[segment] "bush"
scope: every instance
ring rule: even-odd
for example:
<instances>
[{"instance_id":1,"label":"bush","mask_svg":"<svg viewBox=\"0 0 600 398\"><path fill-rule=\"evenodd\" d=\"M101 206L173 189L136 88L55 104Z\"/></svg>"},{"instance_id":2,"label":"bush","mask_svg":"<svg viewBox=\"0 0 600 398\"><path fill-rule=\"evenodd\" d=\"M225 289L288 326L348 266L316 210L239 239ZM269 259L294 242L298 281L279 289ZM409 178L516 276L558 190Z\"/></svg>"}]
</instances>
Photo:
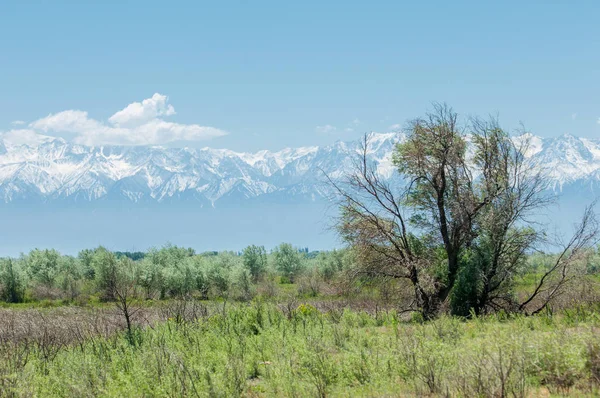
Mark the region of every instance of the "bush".
<instances>
[{"instance_id":1,"label":"bush","mask_svg":"<svg viewBox=\"0 0 600 398\"><path fill-rule=\"evenodd\" d=\"M300 274L303 269L303 264L300 255L296 249L294 249L292 245L287 243L283 243L278 246L274 252L274 260L276 269L288 280L293 283L296 277Z\"/></svg>"},{"instance_id":2,"label":"bush","mask_svg":"<svg viewBox=\"0 0 600 398\"><path fill-rule=\"evenodd\" d=\"M91 265L94 270L94 277L97 288L100 293L101 300L110 301L114 300L114 294L119 278L118 260L114 254L104 248L100 247L95 252L91 260Z\"/></svg>"},{"instance_id":3,"label":"bush","mask_svg":"<svg viewBox=\"0 0 600 398\"><path fill-rule=\"evenodd\" d=\"M243 264L250 274L254 281L256 281L262 276L266 269L267 265L267 257L265 248L262 246L258 246L252 245L245 248L242 255L243 257Z\"/></svg>"},{"instance_id":4,"label":"bush","mask_svg":"<svg viewBox=\"0 0 600 398\"><path fill-rule=\"evenodd\" d=\"M19 303L24 301L25 293L25 281L20 269L14 263L10 258L6 260L0 260L0 298L4 301L10 303Z\"/></svg>"},{"instance_id":5,"label":"bush","mask_svg":"<svg viewBox=\"0 0 600 398\"><path fill-rule=\"evenodd\" d=\"M44 286L50 288L54 286L54 282L56 277L59 272L60 268L61 255L55 250L42 250L34 249L24 259L26 265L26 269L31 279Z\"/></svg>"},{"instance_id":6,"label":"bush","mask_svg":"<svg viewBox=\"0 0 600 398\"><path fill-rule=\"evenodd\" d=\"M484 264L487 260L484 254L472 250L466 252L461 259L462 266L460 270L454 287L451 294L450 301L450 307L452 315L467 317L471 315L472 311L478 308L478 300L480 288L481 274L480 270L487 268Z\"/></svg>"}]
</instances>

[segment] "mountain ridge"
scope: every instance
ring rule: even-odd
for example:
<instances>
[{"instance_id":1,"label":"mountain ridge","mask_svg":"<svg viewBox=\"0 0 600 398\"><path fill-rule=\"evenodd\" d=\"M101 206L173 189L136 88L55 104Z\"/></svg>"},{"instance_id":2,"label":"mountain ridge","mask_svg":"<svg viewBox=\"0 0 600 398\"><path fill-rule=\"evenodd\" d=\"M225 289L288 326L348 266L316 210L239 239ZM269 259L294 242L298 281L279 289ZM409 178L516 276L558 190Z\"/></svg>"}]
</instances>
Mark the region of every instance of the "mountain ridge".
<instances>
[{"instance_id":1,"label":"mountain ridge","mask_svg":"<svg viewBox=\"0 0 600 398\"><path fill-rule=\"evenodd\" d=\"M3 222L0 244L0 255L17 255L34 247L51 248L74 254L82 249L102 245L115 250L129 250L161 245L167 242L193 247L199 250L239 250L249 244L259 244L271 248L284 241L316 249L329 249L342 245L332 227L338 210L330 200L331 188L325 182L323 171L337 179L351 168L361 141L339 141L331 145L245 153L222 149L200 149L152 147L86 147L50 137L34 137L34 145L13 145L0 139L0 218ZM531 135L529 149L527 155L546 168L554 190L559 193L556 205L548 208L542 221L555 224L560 231L568 231L600 189L600 141L567 136L545 139ZM396 170L389 158L395 140L404 138L396 133L372 135L369 154L382 176L400 184L401 180L394 177Z\"/></svg>"},{"instance_id":2,"label":"mountain ridge","mask_svg":"<svg viewBox=\"0 0 600 398\"><path fill-rule=\"evenodd\" d=\"M112 146L90 147L69 143L62 139L44 140L37 145L2 145L6 150L0 152L0 201L9 202L21 199L41 198L51 200L79 197L85 200L96 200L116 192L134 202L144 198L150 198L159 202L190 191L214 203L237 189L246 199L292 188L297 185L316 182L314 170L324 167L335 174L338 168L338 160L349 158L359 143L346 144L341 142L325 147L288 148L275 152L264 150L253 153L236 152L226 149L204 148L200 149L180 148ZM393 148L392 140L383 140L378 149L384 144L388 153Z\"/></svg>"},{"instance_id":3,"label":"mountain ridge","mask_svg":"<svg viewBox=\"0 0 600 398\"><path fill-rule=\"evenodd\" d=\"M34 145L16 145L0 140L0 202L6 203L23 200L60 201L92 201L112 197L121 198L134 203L146 201L171 202L180 198L194 199L214 206L223 199L240 200L275 195L284 200L300 194L313 199L327 195L322 185L324 172L334 178L340 177L349 170L360 147L360 141L338 141L332 145L290 148L277 151L237 152L226 149L214 149L168 148L156 146L103 146L95 147L72 144L60 138L40 136ZM527 155L547 169L551 184L558 192L566 185L576 183L593 187L600 183L600 141L568 135L552 138L542 138L528 134L514 138L518 141L527 139L529 143ZM396 171L389 158L395 144L405 137L400 133L372 133L369 142L369 156L375 163L379 173L389 179Z\"/></svg>"}]
</instances>

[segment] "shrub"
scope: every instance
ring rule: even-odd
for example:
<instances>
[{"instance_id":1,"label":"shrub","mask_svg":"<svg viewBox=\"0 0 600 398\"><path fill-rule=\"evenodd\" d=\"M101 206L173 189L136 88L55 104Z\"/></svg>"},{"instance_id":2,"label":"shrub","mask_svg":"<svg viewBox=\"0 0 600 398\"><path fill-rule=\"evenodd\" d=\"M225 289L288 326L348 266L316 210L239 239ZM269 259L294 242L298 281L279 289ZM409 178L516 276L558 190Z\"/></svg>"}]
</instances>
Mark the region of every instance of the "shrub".
<instances>
[{"instance_id":1,"label":"shrub","mask_svg":"<svg viewBox=\"0 0 600 398\"><path fill-rule=\"evenodd\" d=\"M56 250L44 250L34 249L24 259L27 271L31 279L49 288L53 287L55 279L59 271L61 256Z\"/></svg>"},{"instance_id":2,"label":"shrub","mask_svg":"<svg viewBox=\"0 0 600 398\"><path fill-rule=\"evenodd\" d=\"M476 253L474 249L463 254L461 259L462 266L460 270L454 287L451 294L450 306L451 314L466 317L470 316L472 311L478 307L478 300L480 287L481 269L485 269L484 263L486 260L485 256L480 253Z\"/></svg>"},{"instance_id":3,"label":"shrub","mask_svg":"<svg viewBox=\"0 0 600 398\"><path fill-rule=\"evenodd\" d=\"M554 389L559 392L567 392L570 388L574 386L575 382L582 377L583 370L585 366L585 357L578 346L568 343L572 336L567 335L565 331L559 331L543 337L539 344L538 356L533 364L532 373L540 378L542 384Z\"/></svg>"},{"instance_id":4,"label":"shrub","mask_svg":"<svg viewBox=\"0 0 600 398\"><path fill-rule=\"evenodd\" d=\"M6 260L0 260L0 298L4 301L10 303L19 303L24 301L25 291L25 281L20 269L14 263L10 258Z\"/></svg>"},{"instance_id":5,"label":"shrub","mask_svg":"<svg viewBox=\"0 0 600 398\"><path fill-rule=\"evenodd\" d=\"M266 249L262 246L258 246L252 245L245 248L243 252L243 264L250 274L254 281L258 280L262 276L266 269L267 263Z\"/></svg>"},{"instance_id":6,"label":"shrub","mask_svg":"<svg viewBox=\"0 0 600 398\"><path fill-rule=\"evenodd\" d=\"M118 261L115 255L111 252L100 246L94 253L91 260L91 265L94 270L95 280L96 285L102 300L109 301L114 300L114 292L118 282L119 276Z\"/></svg>"},{"instance_id":7,"label":"shrub","mask_svg":"<svg viewBox=\"0 0 600 398\"><path fill-rule=\"evenodd\" d=\"M291 282L293 283L295 279L301 272L303 268L303 264L300 255L296 249L294 249L292 245L287 243L283 243L278 246L274 252L274 260L276 269Z\"/></svg>"}]
</instances>

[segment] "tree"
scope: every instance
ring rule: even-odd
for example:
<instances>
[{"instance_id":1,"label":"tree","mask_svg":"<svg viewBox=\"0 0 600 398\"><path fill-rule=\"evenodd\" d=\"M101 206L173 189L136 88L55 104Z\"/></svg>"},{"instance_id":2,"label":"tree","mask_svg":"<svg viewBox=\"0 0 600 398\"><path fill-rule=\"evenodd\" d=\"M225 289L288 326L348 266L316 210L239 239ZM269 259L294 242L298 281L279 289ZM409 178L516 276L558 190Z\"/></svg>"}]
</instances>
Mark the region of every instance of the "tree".
<instances>
[{"instance_id":1,"label":"tree","mask_svg":"<svg viewBox=\"0 0 600 398\"><path fill-rule=\"evenodd\" d=\"M63 256L61 260L59 272L57 276L57 284L72 301L79 293L80 286L80 282L85 272L85 270L81 268L81 263L71 256Z\"/></svg>"},{"instance_id":2,"label":"tree","mask_svg":"<svg viewBox=\"0 0 600 398\"><path fill-rule=\"evenodd\" d=\"M133 261L126 257L117 260L118 264L116 268L116 277L115 282L111 286L112 291L111 294L114 299L115 306L124 319L126 324L126 335L128 340L131 345L136 345L138 342L134 333L134 325L135 317L142 308L136 303L139 295L138 282L138 271Z\"/></svg>"},{"instance_id":3,"label":"tree","mask_svg":"<svg viewBox=\"0 0 600 398\"><path fill-rule=\"evenodd\" d=\"M189 248L185 248L167 244L160 249L152 248L147 253L142 261L142 266L140 278L140 283L145 290L147 298L152 298L157 291L161 299L165 297L172 284L167 279L174 276L176 279L187 272L185 264L189 258L195 255L194 249ZM171 293L179 293L175 291Z\"/></svg>"},{"instance_id":4,"label":"tree","mask_svg":"<svg viewBox=\"0 0 600 398\"><path fill-rule=\"evenodd\" d=\"M211 259L206 269L206 282L208 289L212 295L228 299L232 282L231 279L231 271L232 267L229 256L221 254L220 255Z\"/></svg>"},{"instance_id":5,"label":"tree","mask_svg":"<svg viewBox=\"0 0 600 398\"><path fill-rule=\"evenodd\" d=\"M43 250L35 249L30 252L28 256L25 257L26 268L29 275L32 279L46 287L53 287L57 275L59 271L61 258L60 253L55 250Z\"/></svg>"},{"instance_id":6,"label":"tree","mask_svg":"<svg viewBox=\"0 0 600 398\"><path fill-rule=\"evenodd\" d=\"M0 260L0 296L3 301L10 303L18 303L23 302L25 294L25 283L21 274L10 258L5 260Z\"/></svg>"},{"instance_id":7,"label":"tree","mask_svg":"<svg viewBox=\"0 0 600 398\"><path fill-rule=\"evenodd\" d=\"M258 246L252 245L245 248L242 254L244 267L249 271L251 276L253 280L256 281L260 278L266 269L267 263L267 257L265 248L262 246Z\"/></svg>"},{"instance_id":8,"label":"tree","mask_svg":"<svg viewBox=\"0 0 600 398\"><path fill-rule=\"evenodd\" d=\"M369 159L370 146L369 136L365 136L355 167L342 181L329 180L340 198L341 211L338 224L339 233L353 249L358 263L354 276L381 277L408 280L414 289L414 302L411 308L420 311L425 318L433 318L445 304L457 315L467 315L472 311L478 313L501 308L508 310L526 312L526 307L535 300L519 304L512 293L513 280L525 258L526 253L542 241L545 233L530 222L530 216L551 202L551 197L547 195L543 170L526 157L528 141L524 139L518 144L501 128L496 120L472 119L469 123L460 124L456 113L446 105L435 105L434 111L409 123L404 142L398 144L392 157L397 169L395 187L382 177ZM568 253L575 248L581 251L595 242L597 227L593 213L589 208L574 242L567 246ZM563 273L575 259L565 256L560 264L550 271L551 275ZM546 278L543 284L551 280L563 287L568 278Z\"/></svg>"},{"instance_id":9,"label":"tree","mask_svg":"<svg viewBox=\"0 0 600 398\"><path fill-rule=\"evenodd\" d=\"M119 261L113 253L102 247L100 247L95 250L90 260L90 264L93 270L94 277L97 287L101 294L101 298L106 301L115 301L115 292L119 279Z\"/></svg>"},{"instance_id":10,"label":"tree","mask_svg":"<svg viewBox=\"0 0 600 398\"><path fill-rule=\"evenodd\" d=\"M96 250L85 249L78 252L78 258L80 262L85 278L93 280L95 276L95 271L92 265L92 260L94 256Z\"/></svg>"},{"instance_id":11,"label":"tree","mask_svg":"<svg viewBox=\"0 0 600 398\"><path fill-rule=\"evenodd\" d=\"M518 306L518 310L526 314L535 314L540 312L546 308L552 301L563 293L568 287L570 282L574 281L580 275L575 268L575 264L580 260L586 263L588 259L594 255L593 247L598 244L598 236L600 232L600 224L593 210L595 203L586 207L581 221L576 227L574 234L567 243L563 244L562 249L551 264L537 281L534 288Z\"/></svg>"},{"instance_id":12,"label":"tree","mask_svg":"<svg viewBox=\"0 0 600 398\"><path fill-rule=\"evenodd\" d=\"M318 267L318 271L322 276L324 280L328 281L332 279L333 277L344 269L344 252L339 250L334 250L330 252L321 252L316 256Z\"/></svg>"},{"instance_id":13,"label":"tree","mask_svg":"<svg viewBox=\"0 0 600 398\"><path fill-rule=\"evenodd\" d=\"M289 279L289 281L293 283L296 277L302 271L303 267L302 260L297 250L289 243L282 243L275 249L274 254L275 268L284 276Z\"/></svg>"},{"instance_id":14,"label":"tree","mask_svg":"<svg viewBox=\"0 0 600 398\"><path fill-rule=\"evenodd\" d=\"M171 297L188 297L197 286L199 276L202 271L200 267L201 258L197 257L188 257L179 263L175 264L164 271L164 277L165 289Z\"/></svg>"}]
</instances>

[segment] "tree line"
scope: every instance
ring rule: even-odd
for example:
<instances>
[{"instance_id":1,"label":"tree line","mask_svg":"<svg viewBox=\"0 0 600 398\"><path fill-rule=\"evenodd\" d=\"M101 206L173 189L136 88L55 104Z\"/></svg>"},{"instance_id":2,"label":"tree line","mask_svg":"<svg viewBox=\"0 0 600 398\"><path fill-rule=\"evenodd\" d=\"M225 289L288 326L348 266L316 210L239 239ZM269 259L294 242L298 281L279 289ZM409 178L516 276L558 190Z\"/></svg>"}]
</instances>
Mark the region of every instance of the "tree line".
<instances>
[{"instance_id":1,"label":"tree line","mask_svg":"<svg viewBox=\"0 0 600 398\"><path fill-rule=\"evenodd\" d=\"M10 303L53 299L76 300L82 297L95 297L102 301L115 301L120 291L129 286L134 287L139 298L150 299L164 299L186 296L194 296L201 299L220 298L250 299L255 295L258 287L267 290L271 285L297 283L300 276L305 281L316 275L322 280L329 280L350 264L348 251L309 252L304 248L299 249L288 243L282 243L269 253L263 246L250 245L240 253L228 252L208 252L197 254L193 249L169 245L159 248L153 248L145 252L113 252L103 247L83 250L76 256L62 255L54 249L36 249L17 258L0 258L0 300Z\"/></svg>"}]
</instances>

